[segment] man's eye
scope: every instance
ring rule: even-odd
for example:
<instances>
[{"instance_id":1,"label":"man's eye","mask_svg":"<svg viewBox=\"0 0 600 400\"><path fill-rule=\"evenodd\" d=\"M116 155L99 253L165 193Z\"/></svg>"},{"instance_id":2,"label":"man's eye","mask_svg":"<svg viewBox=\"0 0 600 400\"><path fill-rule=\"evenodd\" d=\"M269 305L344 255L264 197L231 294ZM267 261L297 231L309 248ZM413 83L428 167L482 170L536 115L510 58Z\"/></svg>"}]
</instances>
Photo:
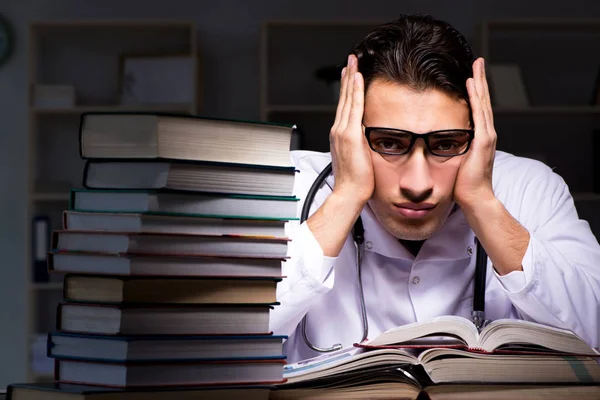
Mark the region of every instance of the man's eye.
<instances>
[{"instance_id":1,"label":"man's eye","mask_svg":"<svg viewBox=\"0 0 600 400\"><path fill-rule=\"evenodd\" d=\"M435 142L433 150L436 151L441 151L443 152L455 150L461 147L460 143L454 141L447 140L443 141Z\"/></svg>"},{"instance_id":2,"label":"man's eye","mask_svg":"<svg viewBox=\"0 0 600 400\"><path fill-rule=\"evenodd\" d=\"M394 150L400 148L401 148L401 144L397 141L392 140L388 139L381 139L376 142L376 147L387 150Z\"/></svg>"}]
</instances>

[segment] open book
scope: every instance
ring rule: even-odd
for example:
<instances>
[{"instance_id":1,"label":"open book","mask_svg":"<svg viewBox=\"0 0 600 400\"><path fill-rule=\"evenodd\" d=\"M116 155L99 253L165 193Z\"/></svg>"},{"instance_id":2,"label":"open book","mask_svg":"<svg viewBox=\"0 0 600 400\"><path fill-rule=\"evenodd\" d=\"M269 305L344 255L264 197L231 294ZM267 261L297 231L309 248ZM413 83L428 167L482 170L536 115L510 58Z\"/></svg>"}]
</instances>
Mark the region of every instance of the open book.
<instances>
[{"instance_id":1,"label":"open book","mask_svg":"<svg viewBox=\"0 0 600 400\"><path fill-rule=\"evenodd\" d=\"M581 355L599 355L587 343L571 331L528 321L513 319L501 319L492 322L479 332L473 323L468 319L456 316L441 316L425 322L417 322L390 329L372 340L368 340L358 345L369 348L396 347L447 347L462 348L473 351L502 353L509 352L550 352L567 353Z\"/></svg>"},{"instance_id":2,"label":"open book","mask_svg":"<svg viewBox=\"0 0 600 400\"><path fill-rule=\"evenodd\" d=\"M282 391L304 389L324 389L328 391L358 389L370 385L388 385L417 393L432 384L453 383L514 384L518 383L575 384L600 384L600 366L597 361L598 353L572 332L522 320L499 320L492 323L479 333L471 322L463 318L445 315L423 323L415 323L392 329L373 339L351 347L285 366L284 373L287 383L279 386Z\"/></svg>"}]
</instances>

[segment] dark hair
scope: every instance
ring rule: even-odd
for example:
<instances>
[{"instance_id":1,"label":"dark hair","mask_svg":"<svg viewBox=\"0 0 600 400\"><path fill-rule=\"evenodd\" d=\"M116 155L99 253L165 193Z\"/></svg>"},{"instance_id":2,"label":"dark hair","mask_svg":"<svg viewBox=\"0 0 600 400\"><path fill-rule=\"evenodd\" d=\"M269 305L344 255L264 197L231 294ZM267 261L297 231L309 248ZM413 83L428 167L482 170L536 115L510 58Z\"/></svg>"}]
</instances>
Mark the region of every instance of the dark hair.
<instances>
[{"instance_id":1,"label":"dark hair","mask_svg":"<svg viewBox=\"0 0 600 400\"><path fill-rule=\"evenodd\" d=\"M448 23L438 20L427 14L401 15L397 20L381 25L368 34L352 51L358 58L358 70L363 74L366 90L375 78L406 85L416 91L435 89L442 91L455 98L464 100L469 104L466 80L472 76L473 53L465 37Z\"/></svg>"}]
</instances>

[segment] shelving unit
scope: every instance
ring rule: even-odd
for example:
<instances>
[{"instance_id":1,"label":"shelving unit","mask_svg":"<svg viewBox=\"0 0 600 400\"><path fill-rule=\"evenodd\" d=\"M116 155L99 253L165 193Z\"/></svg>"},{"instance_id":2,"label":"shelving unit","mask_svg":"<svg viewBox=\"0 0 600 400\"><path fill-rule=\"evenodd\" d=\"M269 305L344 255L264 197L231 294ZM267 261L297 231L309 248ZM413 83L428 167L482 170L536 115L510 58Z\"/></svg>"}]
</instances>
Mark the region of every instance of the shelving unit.
<instances>
[{"instance_id":1,"label":"shelving unit","mask_svg":"<svg viewBox=\"0 0 600 400\"><path fill-rule=\"evenodd\" d=\"M476 55L482 55L488 64L494 62L515 62L521 65L532 103L530 107L494 107L495 124L499 136L498 149L526 157L540 158L564 177L573 194L582 217L590 222L596 234L600 237L600 223L590 204L600 201L600 196L595 193L593 173L592 158L590 150L591 132L600 125L600 104L590 104L597 72L600 68L600 53L588 51L600 45L600 20L513 19L484 21L480 26L479 51L475 48ZM314 77L314 71L322 66L342 64L349 50L373 28L384 21L275 20L265 22L262 27L260 54L260 94L261 116L262 120L297 124L302 133L298 149L329 152L329 130L335 118L337 99L331 88ZM565 144L557 139L562 129L574 140Z\"/></svg>"},{"instance_id":2,"label":"shelving unit","mask_svg":"<svg viewBox=\"0 0 600 400\"><path fill-rule=\"evenodd\" d=\"M42 108L32 107L31 112L39 116L42 115L65 114L76 114L78 115L85 112L108 112L131 111L152 112L152 111L175 112L189 112L191 106L188 104L166 104L164 105L127 106L117 105L93 106L77 106L69 108Z\"/></svg>"},{"instance_id":3,"label":"shelving unit","mask_svg":"<svg viewBox=\"0 0 600 400\"><path fill-rule=\"evenodd\" d=\"M335 90L330 86L314 77L315 70L320 67L339 64L345 61L348 51L372 29L385 21L276 20L264 22L261 28L260 63L260 101L261 117L264 121L287 122L296 124L302 133L296 142L296 148L318 151L329 151L329 130L334 119L337 102Z\"/></svg>"},{"instance_id":4,"label":"shelving unit","mask_svg":"<svg viewBox=\"0 0 600 400\"><path fill-rule=\"evenodd\" d=\"M85 112L101 111L106 112L133 111L138 112L171 112L194 114L199 113L201 87L198 79L200 62L197 45L195 24L191 21L173 20L112 20L83 19L79 20L56 20L38 21L31 24L29 31L29 86L30 90L29 113L30 177L28 203L29 220L38 215L48 216L51 222L51 229L61 229L61 212L67 208L70 188L81 187L84 161L79 158L78 124L80 115ZM190 103L174 104L124 105L119 101L119 58L125 54L173 54L189 56L192 63L193 75L189 83L193 91L193 98ZM34 282L32 273L27 288L29 295L29 314L28 331L32 341L38 334L44 334L55 327L57 305L62 299L62 285L60 281ZM75 86L76 102L72 107L43 108L35 106L33 90L36 84L67 84ZM28 364L28 382L52 380L53 375L48 371L33 371L31 343L26 350ZM31 273L33 261L32 250L27 252L25 268ZM27 233L31 244L34 232L30 226Z\"/></svg>"},{"instance_id":5,"label":"shelving unit","mask_svg":"<svg viewBox=\"0 0 600 400\"><path fill-rule=\"evenodd\" d=\"M481 53L487 64L498 63L516 63L521 70L525 86L530 102L529 107L493 107L498 138L498 148L519 155L539 157L565 179L571 190L580 218L587 220L600 240L600 189L597 185L599 171L594 171L594 157L600 156L593 148L593 131L600 129L600 104L595 104L591 101L600 69L600 55L586 50L600 46L600 19L508 19L484 21L481 25L480 37ZM492 106L494 101L492 92Z\"/></svg>"}]
</instances>

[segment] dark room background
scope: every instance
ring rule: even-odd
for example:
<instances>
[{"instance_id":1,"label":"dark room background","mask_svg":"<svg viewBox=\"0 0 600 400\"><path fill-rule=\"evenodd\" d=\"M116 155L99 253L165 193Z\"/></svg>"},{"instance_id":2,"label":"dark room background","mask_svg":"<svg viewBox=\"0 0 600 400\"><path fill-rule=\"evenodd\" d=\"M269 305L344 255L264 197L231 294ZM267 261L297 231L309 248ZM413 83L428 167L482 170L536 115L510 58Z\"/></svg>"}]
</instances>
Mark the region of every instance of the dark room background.
<instances>
[{"instance_id":1,"label":"dark room background","mask_svg":"<svg viewBox=\"0 0 600 400\"><path fill-rule=\"evenodd\" d=\"M31 23L42 20L114 19L185 19L194 21L196 46L202 62L198 79L200 115L249 120L270 119L300 124L306 130L300 146L313 150L326 150L328 121L333 118L333 96L324 82L314 82L303 92L301 81L314 79L310 74L314 61L330 48L326 38L321 41L310 21L327 21L325 31L336 37L335 23L389 20L402 13L427 13L450 22L470 40L477 56L487 51L489 62L515 62L520 65L531 104L540 108L532 113L506 108L495 115L500 149L541 159L563 176L573 192L581 193L581 213L598 230L599 179L598 162L594 158L594 130L600 130L600 108L593 107L596 79L600 67L600 2L587 0L556 1L536 0L527 2L515 0L476 1L412 0L384 1L273 0L269 1L117 0L0 0L0 11L13 26L15 47L13 55L0 71L0 387L28 378L28 352L32 320L31 308L36 300L28 282L30 278L26 258L30 248L27 230L29 223L30 169L37 168L29 162L30 142L28 132L30 120L28 77L29 62L28 35ZM292 28L274 28L266 39L272 44L271 50L280 48L281 61L274 54L266 76L261 80L261 26L270 21L284 21L300 24ZM516 19L550 19L560 23L546 30L531 27L492 30L486 43L480 29L485 21L502 21ZM65 147L63 168L69 168L69 159L77 158L76 147ZM294 55L286 43L295 43L302 51ZM569 28L561 28L560 21L580 21ZM307 107L306 113L298 113L293 106ZM341 46L339 53L342 58L348 49ZM269 105L260 93L269 93ZM266 90L265 78L271 86ZM597 139L595 150L600 151Z\"/></svg>"}]
</instances>

